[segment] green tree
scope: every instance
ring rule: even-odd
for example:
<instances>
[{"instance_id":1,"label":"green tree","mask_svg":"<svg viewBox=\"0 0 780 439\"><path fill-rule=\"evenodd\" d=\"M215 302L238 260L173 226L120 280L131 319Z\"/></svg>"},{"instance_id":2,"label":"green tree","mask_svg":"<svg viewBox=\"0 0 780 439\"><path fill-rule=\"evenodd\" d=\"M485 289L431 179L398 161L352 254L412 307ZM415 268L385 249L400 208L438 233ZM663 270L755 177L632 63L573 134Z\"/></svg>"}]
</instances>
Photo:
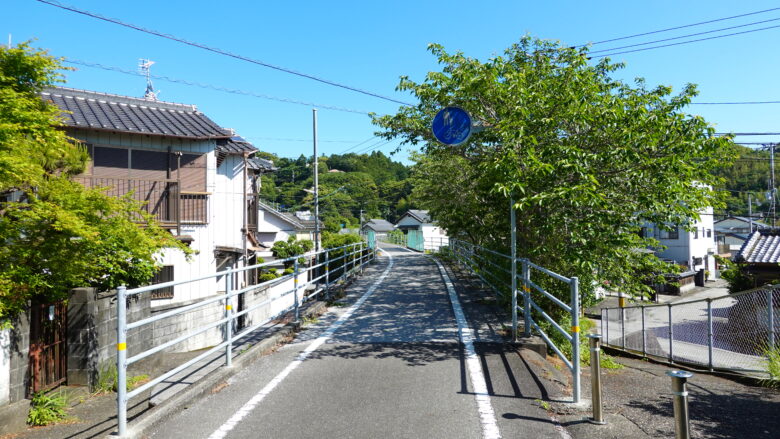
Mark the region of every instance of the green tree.
<instances>
[{"instance_id":1,"label":"green tree","mask_svg":"<svg viewBox=\"0 0 780 439\"><path fill-rule=\"evenodd\" d=\"M422 84L403 76L397 89L415 94L420 104L401 108L395 115L374 116L374 122L383 129L383 138L401 138L404 144L423 145L414 170L414 196L451 235L504 251L509 248L509 197L514 196L519 226L518 240L521 255L555 271L580 278L584 301L589 302L596 284L606 281L629 294L649 293L646 282L671 269L652 255L638 250L658 243L639 236L640 228L647 223L685 225L707 206L722 206L720 193L709 188L721 183L712 171L729 163L734 153L730 139L713 135L715 130L700 117L682 112L697 90L689 84L676 96L666 85L649 89L641 78L632 86L610 76L622 66L605 59L593 64L587 59L587 49L561 48L557 43L524 37L501 56L482 62L459 53L451 54L438 45L429 46L443 68L429 73ZM436 111L448 105L461 106L486 128L455 148L436 143L429 128ZM563 298L569 293L562 288L558 292Z\"/></svg>"},{"instance_id":2,"label":"green tree","mask_svg":"<svg viewBox=\"0 0 780 439\"><path fill-rule=\"evenodd\" d=\"M59 109L41 99L38 93L45 87L61 81L59 60L24 43L14 48L0 47L0 194L4 195L0 208L0 286L0 324L5 325L26 306L28 300L54 301L66 298L69 289L80 286L94 286L106 289L122 284L136 286L149 280L157 268L154 256L164 247L175 247L190 252L141 210L139 204L128 198L118 199L107 196L99 189L86 189L68 178L83 171L88 156L84 148L58 127Z\"/></svg>"}]
</instances>

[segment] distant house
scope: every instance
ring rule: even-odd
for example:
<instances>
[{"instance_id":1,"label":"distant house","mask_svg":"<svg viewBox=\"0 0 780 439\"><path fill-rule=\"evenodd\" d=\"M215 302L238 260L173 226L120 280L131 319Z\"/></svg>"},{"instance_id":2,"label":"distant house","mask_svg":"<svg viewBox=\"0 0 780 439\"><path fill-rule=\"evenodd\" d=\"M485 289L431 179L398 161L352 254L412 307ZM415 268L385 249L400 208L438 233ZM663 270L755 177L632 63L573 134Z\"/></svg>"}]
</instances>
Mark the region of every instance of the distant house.
<instances>
[{"instance_id":1,"label":"distant house","mask_svg":"<svg viewBox=\"0 0 780 439\"><path fill-rule=\"evenodd\" d=\"M770 228L770 226L758 220L745 217L737 216L731 216L714 222L714 225L716 238L716 242L718 247L718 254L725 256L729 256L739 250L753 231L758 230L765 230Z\"/></svg>"},{"instance_id":2,"label":"distant house","mask_svg":"<svg viewBox=\"0 0 780 439\"><path fill-rule=\"evenodd\" d=\"M396 228L407 235L407 245L411 248L422 250L426 245L435 243L436 247L448 242L446 231L439 227L437 223L431 219L428 211L424 210L409 210L400 217L396 224Z\"/></svg>"},{"instance_id":3,"label":"distant house","mask_svg":"<svg viewBox=\"0 0 780 439\"><path fill-rule=\"evenodd\" d=\"M754 277L757 285L762 285L780 279L780 231L768 229L755 231L751 234L743 245L736 253L733 259L736 263L746 263L745 270Z\"/></svg>"},{"instance_id":4,"label":"distant house","mask_svg":"<svg viewBox=\"0 0 780 439\"><path fill-rule=\"evenodd\" d=\"M374 232L376 237L379 238L387 236L387 234L395 229L395 226L391 223L383 219L371 219L363 225L361 229L361 234L366 234L370 230Z\"/></svg>"},{"instance_id":5,"label":"distant house","mask_svg":"<svg viewBox=\"0 0 780 439\"><path fill-rule=\"evenodd\" d=\"M316 228L313 216L310 211L303 211L292 213L285 211L279 206L273 203L263 201L259 201L259 226L257 232L257 237L260 245L268 249L272 247L274 242L281 241L286 241L291 235L298 239L306 239L314 241ZM265 258L271 255L270 250L266 254L260 255ZM322 231L322 222L320 222L320 228Z\"/></svg>"},{"instance_id":6,"label":"distant house","mask_svg":"<svg viewBox=\"0 0 780 439\"><path fill-rule=\"evenodd\" d=\"M712 212L712 208L708 208L702 212L700 220L694 222L687 227L680 225L670 225L666 227L660 227L654 224L649 224L643 228L643 236L654 237L664 248L655 249L655 254L660 258L674 262L692 272L696 272L700 270L710 271L710 277L715 275L716 266L714 257L716 253Z\"/></svg>"}]
</instances>

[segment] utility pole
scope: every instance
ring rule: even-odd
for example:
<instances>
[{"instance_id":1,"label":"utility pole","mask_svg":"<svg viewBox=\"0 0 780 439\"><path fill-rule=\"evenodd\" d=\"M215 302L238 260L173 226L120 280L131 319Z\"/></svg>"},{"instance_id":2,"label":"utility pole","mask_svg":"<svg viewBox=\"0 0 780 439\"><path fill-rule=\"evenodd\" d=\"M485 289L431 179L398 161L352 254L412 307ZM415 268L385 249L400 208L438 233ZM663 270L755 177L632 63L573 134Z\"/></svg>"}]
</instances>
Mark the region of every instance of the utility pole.
<instances>
[{"instance_id":1,"label":"utility pole","mask_svg":"<svg viewBox=\"0 0 780 439\"><path fill-rule=\"evenodd\" d=\"M314 183L314 202L315 236L315 252L320 250L319 236L320 234L319 221L319 200L318 177L318 160L317 137L317 109L312 109L313 113L313 149Z\"/></svg>"},{"instance_id":2,"label":"utility pole","mask_svg":"<svg viewBox=\"0 0 780 439\"><path fill-rule=\"evenodd\" d=\"M769 205L769 209L772 214L772 228L775 224L776 211L775 206L775 144L770 142L769 147L769 196L771 201Z\"/></svg>"},{"instance_id":3,"label":"utility pole","mask_svg":"<svg viewBox=\"0 0 780 439\"><path fill-rule=\"evenodd\" d=\"M750 233L751 235L753 231L752 210L752 195L750 192L748 195L748 209L749 227Z\"/></svg>"}]
</instances>

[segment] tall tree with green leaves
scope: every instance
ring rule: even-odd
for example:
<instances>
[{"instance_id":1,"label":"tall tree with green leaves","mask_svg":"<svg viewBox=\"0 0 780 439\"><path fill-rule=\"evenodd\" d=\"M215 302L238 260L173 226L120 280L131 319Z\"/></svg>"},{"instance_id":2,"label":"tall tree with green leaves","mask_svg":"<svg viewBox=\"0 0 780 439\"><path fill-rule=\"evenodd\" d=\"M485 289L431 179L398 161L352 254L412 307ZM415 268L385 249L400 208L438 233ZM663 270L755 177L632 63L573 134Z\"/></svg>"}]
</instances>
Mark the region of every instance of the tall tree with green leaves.
<instances>
[{"instance_id":1,"label":"tall tree with green leaves","mask_svg":"<svg viewBox=\"0 0 780 439\"><path fill-rule=\"evenodd\" d=\"M557 43L525 37L500 55L483 62L460 53L450 54L440 44L428 47L441 64L441 71L430 72L421 84L403 76L397 89L412 93L420 102L415 106L401 107L396 114L373 117L386 139L401 138L404 144L422 145L414 175L414 195L451 235L504 251L509 247L509 198L514 197L519 227L518 240L521 255L567 276L579 276L586 303L597 285L608 283L626 293L641 294L650 291L646 282L671 269L643 249L658 242L640 236L641 227L647 223L685 225L708 206L722 206L722 196L711 188L720 182L712 171L729 163L734 153L730 139L715 136L713 128L700 117L687 114L683 110L697 92L692 84L675 94L666 86L650 88L640 78L630 85L611 76L623 66L607 60L589 62L586 49L564 48ZM464 108L485 128L457 147L444 146L434 140L430 127L437 110L452 105Z\"/></svg>"},{"instance_id":2,"label":"tall tree with green leaves","mask_svg":"<svg viewBox=\"0 0 780 439\"><path fill-rule=\"evenodd\" d=\"M65 299L70 288L85 286L94 286L106 289L123 284L134 286L148 281L157 269L155 257L162 248L177 247L189 254L188 249L155 224L152 218L142 211L139 204L128 198L111 198L98 189L87 189L69 179L82 171L88 159L85 149L60 128L59 109L41 99L39 92L45 87L61 81L60 61L41 50L34 49L24 42L14 48L0 47L0 196L0 240L3 244L0 248L0 326L6 325L32 300L47 302Z\"/></svg>"}]
</instances>

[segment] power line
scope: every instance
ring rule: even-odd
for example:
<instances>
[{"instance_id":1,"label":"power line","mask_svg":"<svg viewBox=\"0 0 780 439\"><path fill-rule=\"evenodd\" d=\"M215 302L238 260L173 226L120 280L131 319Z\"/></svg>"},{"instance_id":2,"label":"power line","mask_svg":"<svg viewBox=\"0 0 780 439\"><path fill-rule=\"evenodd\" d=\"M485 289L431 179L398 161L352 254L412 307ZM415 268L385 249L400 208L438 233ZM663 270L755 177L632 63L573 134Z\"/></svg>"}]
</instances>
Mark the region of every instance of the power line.
<instances>
[{"instance_id":1,"label":"power line","mask_svg":"<svg viewBox=\"0 0 780 439\"><path fill-rule=\"evenodd\" d=\"M343 151L339 153L338 154L338 155L342 155L353 149L358 147L378 137L374 135L374 136L371 137L351 147L350 147Z\"/></svg>"},{"instance_id":2,"label":"power line","mask_svg":"<svg viewBox=\"0 0 780 439\"><path fill-rule=\"evenodd\" d=\"M768 104L780 104L780 101L735 101L731 102L693 102L689 105L745 105Z\"/></svg>"},{"instance_id":3,"label":"power line","mask_svg":"<svg viewBox=\"0 0 780 439\"><path fill-rule=\"evenodd\" d=\"M780 27L780 25L775 25L756 29L709 37L680 42L661 45L650 47L617 52L596 56L596 58L603 58L615 55L630 53L649 50L680 45L704 41L749 33L772 29Z\"/></svg>"},{"instance_id":4,"label":"power line","mask_svg":"<svg viewBox=\"0 0 780 439\"><path fill-rule=\"evenodd\" d=\"M310 142L314 141L311 139L282 138L264 137L259 137L253 136L251 137L244 137L247 139L252 139L272 141L293 142ZM353 143L355 140L324 140L318 139L318 143Z\"/></svg>"},{"instance_id":5,"label":"power line","mask_svg":"<svg viewBox=\"0 0 780 439\"><path fill-rule=\"evenodd\" d=\"M769 22L780 21L780 17L771 19L733 26L711 30L662 39L628 45L615 47L608 49L603 49L589 52L588 55L603 52L608 52L621 49L634 47L647 45L662 42L682 39L694 36L702 35L725 31L726 30L741 28Z\"/></svg>"},{"instance_id":6,"label":"power line","mask_svg":"<svg viewBox=\"0 0 780 439\"><path fill-rule=\"evenodd\" d=\"M609 39L581 45L574 47L583 47L589 45L594 45L617 41L643 36L655 34L664 32L686 28L717 22L764 13L779 10L780 8L772 8L770 9L762 10L738 15L726 17L700 22L679 26L641 33L627 36Z\"/></svg>"},{"instance_id":7,"label":"power line","mask_svg":"<svg viewBox=\"0 0 780 439\"><path fill-rule=\"evenodd\" d=\"M35 0L54 7L118 25L141 32L177 42L204 50L286 73L355 92L366 95L407 106L412 106L412 104L364 90L358 88L287 68L275 65L256 59L227 51L222 49L191 41L165 33L125 22L118 19L106 17L99 14L69 6L64 5L56 1L50 0Z\"/></svg>"},{"instance_id":8,"label":"power line","mask_svg":"<svg viewBox=\"0 0 780 439\"><path fill-rule=\"evenodd\" d=\"M247 96L276 101L286 103L317 107L318 108L368 115L368 111L356 110L347 108L328 105L324 105L308 102L256 93L254 92L230 88L165 76L149 74L150 77L159 80L219 91L234 94ZM126 74L134 76L140 76L145 77L146 75L135 71L112 66L107 66L102 64L89 62L77 59L69 58L65 58L64 62L70 64L78 65Z\"/></svg>"},{"instance_id":9,"label":"power line","mask_svg":"<svg viewBox=\"0 0 780 439\"><path fill-rule=\"evenodd\" d=\"M764 132L738 132L734 133L724 132L718 132L720 133L715 133L715 135L720 136L730 135L739 136L769 136L780 135L780 133Z\"/></svg>"}]
</instances>

